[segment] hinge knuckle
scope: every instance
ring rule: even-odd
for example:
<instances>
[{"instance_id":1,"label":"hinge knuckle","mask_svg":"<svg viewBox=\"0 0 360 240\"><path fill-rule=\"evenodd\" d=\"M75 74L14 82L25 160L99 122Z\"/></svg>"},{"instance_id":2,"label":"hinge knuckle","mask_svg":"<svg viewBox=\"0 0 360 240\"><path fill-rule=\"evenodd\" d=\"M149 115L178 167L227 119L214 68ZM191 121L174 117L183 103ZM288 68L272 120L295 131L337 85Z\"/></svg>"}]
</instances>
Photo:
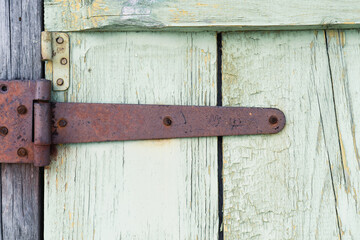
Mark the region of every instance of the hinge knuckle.
<instances>
[{"instance_id":1,"label":"hinge knuckle","mask_svg":"<svg viewBox=\"0 0 360 240\"><path fill-rule=\"evenodd\" d=\"M41 167L42 167L46 166L50 164L50 146L34 145L34 166Z\"/></svg>"},{"instance_id":2,"label":"hinge knuckle","mask_svg":"<svg viewBox=\"0 0 360 240\"><path fill-rule=\"evenodd\" d=\"M52 36L51 32L49 32L45 31L41 33L41 56L43 61L51 61L52 59Z\"/></svg>"},{"instance_id":3,"label":"hinge knuckle","mask_svg":"<svg viewBox=\"0 0 360 240\"><path fill-rule=\"evenodd\" d=\"M51 143L51 114L50 103L48 102L36 102L38 103L34 103L34 144L37 145L50 145Z\"/></svg>"},{"instance_id":4,"label":"hinge knuckle","mask_svg":"<svg viewBox=\"0 0 360 240\"><path fill-rule=\"evenodd\" d=\"M43 79L44 80L37 80L36 83L36 89L35 93L34 100L45 101L50 101L51 97L51 82L47 80Z\"/></svg>"},{"instance_id":5,"label":"hinge knuckle","mask_svg":"<svg viewBox=\"0 0 360 240\"><path fill-rule=\"evenodd\" d=\"M51 133L51 107L49 102L35 102L34 105L34 166L45 166L49 164L50 158Z\"/></svg>"}]
</instances>

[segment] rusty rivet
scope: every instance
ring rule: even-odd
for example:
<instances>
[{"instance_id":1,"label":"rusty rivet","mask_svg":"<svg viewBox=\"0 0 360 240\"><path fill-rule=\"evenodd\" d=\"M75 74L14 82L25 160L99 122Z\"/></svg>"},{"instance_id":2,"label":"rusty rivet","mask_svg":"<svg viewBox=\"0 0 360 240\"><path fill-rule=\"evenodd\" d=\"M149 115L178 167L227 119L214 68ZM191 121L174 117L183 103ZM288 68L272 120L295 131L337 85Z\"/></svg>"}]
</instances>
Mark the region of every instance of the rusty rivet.
<instances>
[{"instance_id":1,"label":"rusty rivet","mask_svg":"<svg viewBox=\"0 0 360 240\"><path fill-rule=\"evenodd\" d=\"M17 109L18 114L22 114L20 115L26 114L27 110L27 109L24 105L20 105Z\"/></svg>"},{"instance_id":2,"label":"rusty rivet","mask_svg":"<svg viewBox=\"0 0 360 240\"><path fill-rule=\"evenodd\" d=\"M68 61L67 60L66 58L62 58L60 62L62 65L66 65Z\"/></svg>"},{"instance_id":3,"label":"rusty rivet","mask_svg":"<svg viewBox=\"0 0 360 240\"><path fill-rule=\"evenodd\" d=\"M5 127L0 127L0 135L5 136L8 134L8 129Z\"/></svg>"},{"instance_id":4,"label":"rusty rivet","mask_svg":"<svg viewBox=\"0 0 360 240\"><path fill-rule=\"evenodd\" d=\"M163 120L163 124L166 126L170 126L172 123L172 121L170 117L165 117Z\"/></svg>"},{"instance_id":5,"label":"rusty rivet","mask_svg":"<svg viewBox=\"0 0 360 240\"><path fill-rule=\"evenodd\" d=\"M275 116L273 115L269 117L269 123L272 124L277 124L278 122L278 118Z\"/></svg>"},{"instance_id":6,"label":"rusty rivet","mask_svg":"<svg viewBox=\"0 0 360 240\"><path fill-rule=\"evenodd\" d=\"M5 93L6 91L7 93L8 89L6 85L1 85L1 91Z\"/></svg>"},{"instance_id":7,"label":"rusty rivet","mask_svg":"<svg viewBox=\"0 0 360 240\"><path fill-rule=\"evenodd\" d=\"M61 127L65 127L67 125L67 121L65 119L61 119L60 121L59 119L58 125Z\"/></svg>"},{"instance_id":8,"label":"rusty rivet","mask_svg":"<svg viewBox=\"0 0 360 240\"><path fill-rule=\"evenodd\" d=\"M17 152L17 155L20 157L25 157L27 154L27 150L24 148L19 148Z\"/></svg>"},{"instance_id":9,"label":"rusty rivet","mask_svg":"<svg viewBox=\"0 0 360 240\"><path fill-rule=\"evenodd\" d=\"M64 41L65 40L61 37L58 37L56 40L56 41L58 44L62 44Z\"/></svg>"},{"instance_id":10,"label":"rusty rivet","mask_svg":"<svg viewBox=\"0 0 360 240\"><path fill-rule=\"evenodd\" d=\"M58 78L60 79L57 79L56 83L58 84L56 85L62 86L64 84L64 80L62 78Z\"/></svg>"}]
</instances>

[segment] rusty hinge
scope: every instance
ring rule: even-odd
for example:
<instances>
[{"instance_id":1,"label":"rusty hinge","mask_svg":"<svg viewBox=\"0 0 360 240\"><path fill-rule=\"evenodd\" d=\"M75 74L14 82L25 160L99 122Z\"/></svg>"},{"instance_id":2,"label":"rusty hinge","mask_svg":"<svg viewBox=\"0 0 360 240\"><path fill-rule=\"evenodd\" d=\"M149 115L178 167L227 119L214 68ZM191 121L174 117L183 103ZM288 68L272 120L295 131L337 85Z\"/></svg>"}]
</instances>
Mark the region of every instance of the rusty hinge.
<instances>
[{"instance_id":1,"label":"rusty hinge","mask_svg":"<svg viewBox=\"0 0 360 240\"><path fill-rule=\"evenodd\" d=\"M0 137L2 141L0 148L0 162L13 163L33 163L37 166L47 166L50 162L50 144L134 140L218 136L260 134L268 134L277 133L285 127L285 116L280 110L272 108L215 107L152 105L111 104L73 103L50 103L51 82L47 80L10 80L0 82Z\"/></svg>"}]
</instances>

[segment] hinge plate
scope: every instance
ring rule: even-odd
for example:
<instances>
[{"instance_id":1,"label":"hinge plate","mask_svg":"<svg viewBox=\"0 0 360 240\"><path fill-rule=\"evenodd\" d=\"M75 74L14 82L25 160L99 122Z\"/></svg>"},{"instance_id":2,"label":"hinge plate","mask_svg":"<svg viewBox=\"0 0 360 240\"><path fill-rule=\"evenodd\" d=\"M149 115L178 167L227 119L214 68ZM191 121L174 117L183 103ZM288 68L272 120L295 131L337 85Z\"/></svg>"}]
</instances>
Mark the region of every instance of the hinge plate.
<instances>
[{"instance_id":1,"label":"hinge plate","mask_svg":"<svg viewBox=\"0 0 360 240\"><path fill-rule=\"evenodd\" d=\"M45 80L31 81L11 80L9 81L0 81L0 137L1 141L0 148L0 162L13 163L33 163L35 158L37 162L34 165L45 165L49 163L49 155L45 152L46 156L39 156L40 152L45 153L40 149L44 147L34 144L34 134L33 123L34 107L38 102L49 103L51 86L50 82Z\"/></svg>"},{"instance_id":2,"label":"hinge plate","mask_svg":"<svg viewBox=\"0 0 360 240\"><path fill-rule=\"evenodd\" d=\"M54 91L64 91L69 88L70 80L70 55L69 38L68 34L59 32L50 32L44 31L41 35L41 50L42 60L47 62L46 70L52 71L52 74L48 74L48 76L52 76L52 87Z\"/></svg>"},{"instance_id":3,"label":"hinge plate","mask_svg":"<svg viewBox=\"0 0 360 240\"><path fill-rule=\"evenodd\" d=\"M272 108L220 107L198 106L139 105L123 104L71 103L50 103L51 83L46 80L31 81L27 80L12 80L8 81L0 81L0 134L1 143L0 148L0 162L13 163L33 163L37 166L45 166L49 164L51 144L73 143L156 139L239 135L266 134L273 134L282 130L285 125L285 116L280 110Z\"/></svg>"}]
</instances>

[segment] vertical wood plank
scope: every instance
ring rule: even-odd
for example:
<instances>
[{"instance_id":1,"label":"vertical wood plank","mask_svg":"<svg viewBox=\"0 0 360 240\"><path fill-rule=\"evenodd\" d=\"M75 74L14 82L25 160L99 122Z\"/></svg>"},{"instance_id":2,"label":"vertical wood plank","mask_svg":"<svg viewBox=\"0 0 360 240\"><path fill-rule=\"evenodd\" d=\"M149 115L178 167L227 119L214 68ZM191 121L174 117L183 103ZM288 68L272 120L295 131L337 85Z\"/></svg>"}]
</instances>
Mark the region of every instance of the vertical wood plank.
<instances>
[{"instance_id":1,"label":"vertical wood plank","mask_svg":"<svg viewBox=\"0 0 360 240\"><path fill-rule=\"evenodd\" d=\"M341 153L341 157L333 159L332 166L334 173L334 185L337 198L337 206L341 231L342 239L357 239L360 235L360 161L359 153L360 143L360 132L358 125L360 122L360 111L359 107L360 101L360 70L359 66L360 60L360 31L356 30L349 30L345 31L327 31L328 51L333 87L336 112L338 139Z\"/></svg>"},{"instance_id":2,"label":"vertical wood plank","mask_svg":"<svg viewBox=\"0 0 360 240\"><path fill-rule=\"evenodd\" d=\"M205 138L82 144L63 145L57 148L59 154L45 172L45 239L217 239L218 232L217 137ZM113 33L71 33L71 85L68 93L59 93L54 97L58 100L82 102L200 105L216 105L216 78L217 74L216 57L216 33L125 33L115 32Z\"/></svg>"},{"instance_id":3,"label":"vertical wood plank","mask_svg":"<svg viewBox=\"0 0 360 240\"><path fill-rule=\"evenodd\" d=\"M333 164L340 156L331 82L324 31L293 31L291 32L262 32L230 33L224 34L223 47L223 105L237 106L277 107L284 111L287 118L287 125L280 134L265 136L224 137L224 234L226 239L340 239L340 225L336 209L336 199L333 186Z\"/></svg>"},{"instance_id":4,"label":"vertical wood plank","mask_svg":"<svg viewBox=\"0 0 360 240\"><path fill-rule=\"evenodd\" d=\"M42 1L38 0L16 0L12 1L0 0L0 79L38 79L42 77L42 65L40 55L40 35L42 27ZM40 186L39 169L30 165L20 164L1 164L1 232L2 239L40 239L41 235L40 231L41 221L40 204L41 200L40 193Z\"/></svg>"}]
</instances>

